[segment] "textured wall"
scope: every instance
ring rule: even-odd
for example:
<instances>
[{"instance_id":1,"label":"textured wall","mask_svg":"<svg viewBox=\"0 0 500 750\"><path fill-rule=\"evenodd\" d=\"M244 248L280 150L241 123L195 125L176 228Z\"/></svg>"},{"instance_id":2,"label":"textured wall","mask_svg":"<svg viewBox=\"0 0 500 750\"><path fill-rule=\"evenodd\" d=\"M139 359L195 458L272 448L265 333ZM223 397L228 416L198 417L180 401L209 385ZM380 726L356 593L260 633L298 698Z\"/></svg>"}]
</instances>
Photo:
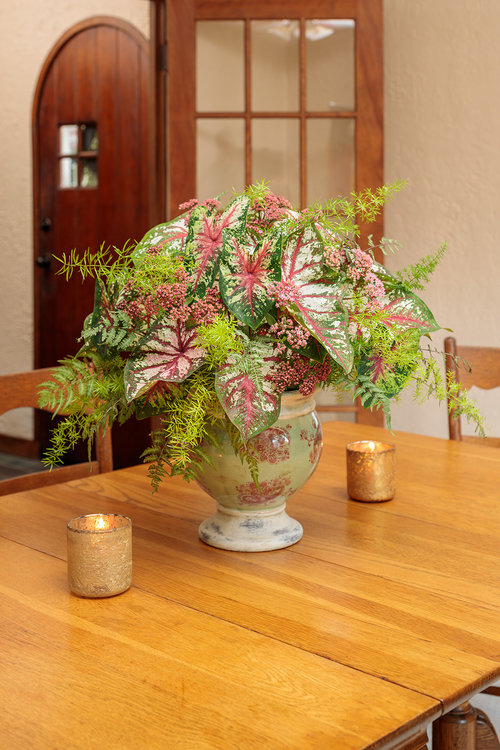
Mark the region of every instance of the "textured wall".
<instances>
[{"instance_id":1,"label":"textured wall","mask_svg":"<svg viewBox=\"0 0 500 750\"><path fill-rule=\"evenodd\" d=\"M407 178L408 188L393 200L386 210L386 234L404 242L404 252L387 260L389 267L396 268L432 251L445 239L449 244L449 251L424 295L440 324L453 329L458 339L464 342L500 346L500 328L498 324L498 255L496 231L500 193L500 150L498 146L500 107L497 80L500 69L500 3L496 0L411 0L384 0L385 48L385 179ZM431 401L420 407L406 397L393 411L394 428L446 437L446 412ZM500 429L500 399L492 393L482 400L492 431ZM434 335L434 343L441 349L445 334Z\"/></svg>"},{"instance_id":2,"label":"textured wall","mask_svg":"<svg viewBox=\"0 0 500 750\"><path fill-rule=\"evenodd\" d=\"M33 362L32 162L31 125L33 97L43 62L58 39L70 27L88 17L99 15L117 16L132 23L147 36L149 32L149 0L60 0L56 3L36 0L19 0L15 3L3 3L1 18L0 68L2 72L0 86L2 106L0 113L0 159L1 169L0 192L0 254L2 269L0 280L0 372L14 372L32 367ZM0 431L22 437L30 435L31 423L26 414L13 412L0 420Z\"/></svg>"}]
</instances>

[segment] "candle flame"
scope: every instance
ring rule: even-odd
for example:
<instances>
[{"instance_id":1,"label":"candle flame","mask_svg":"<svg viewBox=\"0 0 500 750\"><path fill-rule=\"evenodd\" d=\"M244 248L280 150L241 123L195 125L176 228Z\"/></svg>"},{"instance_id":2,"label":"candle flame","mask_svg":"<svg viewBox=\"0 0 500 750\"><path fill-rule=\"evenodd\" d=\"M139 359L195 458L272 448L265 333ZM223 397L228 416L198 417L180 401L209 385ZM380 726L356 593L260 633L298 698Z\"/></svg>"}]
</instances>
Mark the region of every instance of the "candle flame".
<instances>
[{"instance_id":1,"label":"candle flame","mask_svg":"<svg viewBox=\"0 0 500 750\"><path fill-rule=\"evenodd\" d=\"M101 515L96 519L95 524L95 528L98 529L103 529L107 527L107 523L103 516Z\"/></svg>"},{"instance_id":2,"label":"candle flame","mask_svg":"<svg viewBox=\"0 0 500 750\"><path fill-rule=\"evenodd\" d=\"M375 443L373 441L369 441L368 444L368 449L373 452L375 449Z\"/></svg>"}]
</instances>

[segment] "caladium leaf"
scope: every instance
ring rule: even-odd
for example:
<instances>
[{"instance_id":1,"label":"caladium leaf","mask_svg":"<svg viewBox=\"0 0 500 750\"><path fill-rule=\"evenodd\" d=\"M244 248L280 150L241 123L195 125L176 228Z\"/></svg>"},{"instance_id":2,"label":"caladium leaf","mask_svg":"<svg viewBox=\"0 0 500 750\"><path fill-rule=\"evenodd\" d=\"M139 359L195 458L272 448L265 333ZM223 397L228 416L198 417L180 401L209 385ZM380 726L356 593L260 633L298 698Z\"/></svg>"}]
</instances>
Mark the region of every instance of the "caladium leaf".
<instances>
[{"instance_id":1,"label":"caladium leaf","mask_svg":"<svg viewBox=\"0 0 500 750\"><path fill-rule=\"evenodd\" d=\"M136 246L131 256L135 266L140 264L147 251L154 247L164 248L166 252L172 252L176 254L182 251L188 234L188 215L184 214L169 222L158 225L148 231Z\"/></svg>"},{"instance_id":2,"label":"caladium leaf","mask_svg":"<svg viewBox=\"0 0 500 750\"><path fill-rule=\"evenodd\" d=\"M224 233L222 262L219 271L219 287L223 298L228 308L238 320L254 329L258 327L275 302L267 290L269 282L279 280L281 273L280 265L281 253L281 235L277 233L271 235L258 244L247 234L239 233L226 229Z\"/></svg>"},{"instance_id":3,"label":"caladium leaf","mask_svg":"<svg viewBox=\"0 0 500 750\"><path fill-rule=\"evenodd\" d=\"M396 328L400 330L417 329L421 334L430 333L440 329L432 313L426 304L418 297L412 293L408 292L403 293L395 291L389 294L387 298L388 302L382 309L386 316L383 321L388 328Z\"/></svg>"},{"instance_id":4,"label":"caladium leaf","mask_svg":"<svg viewBox=\"0 0 500 750\"><path fill-rule=\"evenodd\" d=\"M240 196L232 201L220 216L213 214L204 206L197 207L193 210L190 221L187 242L188 249L193 262L192 277L193 293L198 297L202 297L208 288L212 286L218 271L223 244L222 230L229 228L240 232L245 225L246 217L250 204L248 197Z\"/></svg>"},{"instance_id":5,"label":"caladium leaf","mask_svg":"<svg viewBox=\"0 0 500 750\"><path fill-rule=\"evenodd\" d=\"M279 416L280 404L280 397L276 392L274 384L267 376L275 361L272 343L262 338L251 340L245 338L245 351L232 353L225 364L216 372L215 387L220 403L231 422L238 428L245 441L258 434L273 424Z\"/></svg>"},{"instance_id":6,"label":"caladium leaf","mask_svg":"<svg viewBox=\"0 0 500 750\"><path fill-rule=\"evenodd\" d=\"M177 321L170 321L162 324L153 329L140 343L138 352L127 361L124 374L127 401L130 401L145 393L159 381L172 382L182 382L203 364L205 357L205 350L196 343L196 328L187 329L184 323Z\"/></svg>"},{"instance_id":7,"label":"caladium leaf","mask_svg":"<svg viewBox=\"0 0 500 750\"><path fill-rule=\"evenodd\" d=\"M284 252L282 267L282 283L288 291L287 309L296 320L307 329L322 345L333 359L348 373L352 368L354 353L348 333L348 316L342 305L343 287L339 284L323 284L312 280L321 278L323 265L323 243L317 231L310 226L292 237Z\"/></svg>"}]
</instances>

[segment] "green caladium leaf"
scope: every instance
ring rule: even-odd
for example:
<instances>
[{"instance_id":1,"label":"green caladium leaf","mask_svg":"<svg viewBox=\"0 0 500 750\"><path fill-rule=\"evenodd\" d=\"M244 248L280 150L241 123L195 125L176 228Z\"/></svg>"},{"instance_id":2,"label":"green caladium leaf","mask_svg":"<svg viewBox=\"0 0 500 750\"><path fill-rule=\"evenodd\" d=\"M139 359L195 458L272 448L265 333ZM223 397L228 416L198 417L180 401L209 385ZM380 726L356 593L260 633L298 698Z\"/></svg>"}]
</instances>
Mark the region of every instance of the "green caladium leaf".
<instances>
[{"instance_id":1,"label":"green caladium leaf","mask_svg":"<svg viewBox=\"0 0 500 750\"><path fill-rule=\"evenodd\" d=\"M239 321L253 329L257 328L275 302L267 290L270 282L279 280L281 273L280 263L281 257L281 235L276 232L256 244L250 235L225 229L223 239L223 254L219 272L219 287L223 298L228 308Z\"/></svg>"},{"instance_id":2,"label":"green caladium leaf","mask_svg":"<svg viewBox=\"0 0 500 750\"><path fill-rule=\"evenodd\" d=\"M182 382L205 362L205 350L196 343L196 328L187 329L184 323L177 321L168 321L157 326L140 341L138 352L127 360L124 373L126 397L129 402L148 391L160 381L169 382Z\"/></svg>"},{"instance_id":3,"label":"green caladium leaf","mask_svg":"<svg viewBox=\"0 0 500 750\"><path fill-rule=\"evenodd\" d=\"M242 336L245 351L232 353L226 362L215 375L215 387L220 403L231 422L237 427L245 441L258 434L273 424L279 416L280 404L280 397L276 392L274 383L268 379L268 375L275 361L272 343L260 337L252 340Z\"/></svg>"},{"instance_id":4,"label":"green caladium leaf","mask_svg":"<svg viewBox=\"0 0 500 750\"><path fill-rule=\"evenodd\" d=\"M290 314L316 338L334 360L348 373L352 369L354 353L348 332L348 316L342 305L344 290L341 284L325 284L313 281L322 277L324 247L320 235L313 227L308 227L293 236L286 246L282 263L282 283L288 299L285 305Z\"/></svg>"},{"instance_id":5,"label":"green caladium leaf","mask_svg":"<svg viewBox=\"0 0 500 750\"><path fill-rule=\"evenodd\" d=\"M387 295L387 302L382 309L386 316L384 320L385 325L390 329L404 330L413 329L417 330L422 334L432 333L440 328L428 306L421 299L411 292L403 292L394 290Z\"/></svg>"},{"instance_id":6,"label":"green caladium leaf","mask_svg":"<svg viewBox=\"0 0 500 750\"><path fill-rule=\"evenodd\" d=\"M188 234L188 215L184 214L171 221L158 225L149 230L135 247L131 255L134 265L138 266L142 261L147 251L154 247L159 247L163 249L167 252L178 254L183 250Z\"/></svg>"},{"instance_id":7,"label":"green caladium leaf","mask_svg":"<svg viewBox=\"0 0 500 750\"><path fill-rule=\"evenodd\" d=\"M221 215L213 214L211 209L204 206L198 206L193 211L190 220L187 241L187 247L192 266L191 277L193 294L197 297L203 297L207 289L212 287L218 272L223 245L223 230L228 229L233 229L238 232L242 230L245 224L250 202L247 196L239 196L230 203Z\"/></svg>"}]
</instances>

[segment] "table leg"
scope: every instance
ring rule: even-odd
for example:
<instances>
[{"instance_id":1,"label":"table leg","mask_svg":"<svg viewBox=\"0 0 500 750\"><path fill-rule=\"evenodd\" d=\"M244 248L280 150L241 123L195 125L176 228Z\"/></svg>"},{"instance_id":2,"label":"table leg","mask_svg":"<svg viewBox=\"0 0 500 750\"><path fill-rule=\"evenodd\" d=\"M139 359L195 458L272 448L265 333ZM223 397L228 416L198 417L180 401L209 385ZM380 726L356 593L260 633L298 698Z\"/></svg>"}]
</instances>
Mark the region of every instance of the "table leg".
<instances>
[{"instance_id":1,"label":"table leg","mask_svg":"<svg viewBox=\"0 0 500 750\"><path fill-rule=\"evenodd\" d=\"M500 743L494 728L486 714L482 711L473 707L469 702L465 702L433 723L433 750L500 750Z\"/></svg>"}]
</instances>

